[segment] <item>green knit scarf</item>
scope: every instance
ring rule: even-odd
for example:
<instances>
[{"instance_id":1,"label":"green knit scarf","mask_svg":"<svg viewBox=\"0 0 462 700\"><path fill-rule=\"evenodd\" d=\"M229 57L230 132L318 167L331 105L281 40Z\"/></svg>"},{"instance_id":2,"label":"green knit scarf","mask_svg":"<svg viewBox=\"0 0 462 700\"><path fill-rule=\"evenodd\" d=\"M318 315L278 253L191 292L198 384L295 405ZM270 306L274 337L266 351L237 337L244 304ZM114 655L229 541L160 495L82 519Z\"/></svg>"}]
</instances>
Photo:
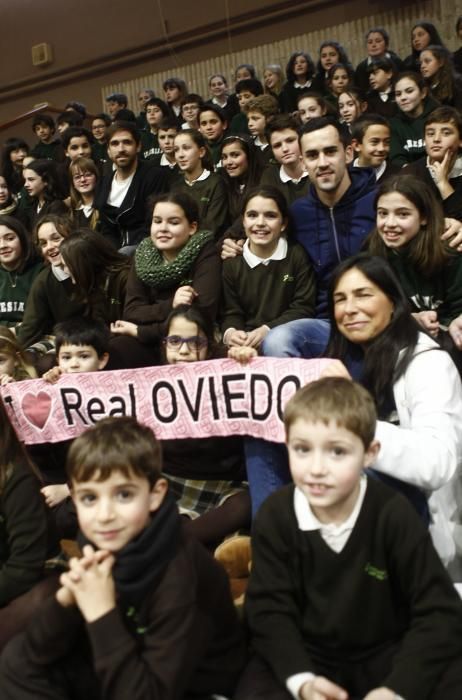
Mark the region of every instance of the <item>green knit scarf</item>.
<instances>
[{"instance_id":1,"label":"green knit scarf","mask_svg":"<svg viewBox=\"0 0 462 700\"><path fill-rule=\"evenodd\" d=\"M135 267L138 278L147 285L159 289L165 289L176 286L180 286L191 283L189 275L191 269L203 247L214 238L212 232L203 230L194 234L172 262L166 262L161 253L155 246L150 238L144 239L139 245L135 253Z\"/></svg>"}]
</instances>

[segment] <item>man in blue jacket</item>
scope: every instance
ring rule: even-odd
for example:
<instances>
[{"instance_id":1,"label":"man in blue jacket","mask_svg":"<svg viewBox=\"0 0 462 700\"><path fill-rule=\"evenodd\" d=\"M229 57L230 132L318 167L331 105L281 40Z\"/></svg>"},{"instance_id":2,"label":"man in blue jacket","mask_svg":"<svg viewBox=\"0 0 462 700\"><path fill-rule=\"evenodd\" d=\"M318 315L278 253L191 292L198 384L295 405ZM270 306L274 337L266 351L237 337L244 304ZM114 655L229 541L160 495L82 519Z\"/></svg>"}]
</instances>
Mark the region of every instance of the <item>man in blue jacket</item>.
<instances>
[{"instance_id":1,"label":"man in blue jacket","mask_svg":"<svg viewBox=\"0 0 462 700\"><path fill-rule=\"evenodd\" d=\"M288 356L310 358L321 356L326 348L330 330L327 318L327 292L330 276L338 263L359 251L366 237L375 224L375 212L374 203L376 183L373 171L367 168L348 168L354 157L350 135L347 128L329 117L320 117L309 121L303 128L300 138L302 156L311 184L308 196L296 200L290 209L293 221L295 239L305 247L315 271L317 280L316 318L297 320L272 329L263 342L263 353L268 356Z\"/></svg>"}]
</instances>

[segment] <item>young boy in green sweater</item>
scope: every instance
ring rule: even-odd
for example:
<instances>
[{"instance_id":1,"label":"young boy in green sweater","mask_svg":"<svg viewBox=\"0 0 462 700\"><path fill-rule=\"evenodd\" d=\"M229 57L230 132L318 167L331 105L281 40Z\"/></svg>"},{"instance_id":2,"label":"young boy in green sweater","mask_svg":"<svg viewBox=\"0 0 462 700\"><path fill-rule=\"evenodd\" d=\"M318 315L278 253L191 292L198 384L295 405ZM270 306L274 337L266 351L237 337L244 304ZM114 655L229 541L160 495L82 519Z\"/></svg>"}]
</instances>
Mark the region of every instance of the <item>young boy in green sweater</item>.
<instances>
[{"instance_id":1,"label":"young boy in green sweater","mask_svg":"<svg viewBox=\"0 0 462 700\"><path fill-rule=\"evenodd\" d=\"M83 557L71 559L69 569L60 579L61 587L44 605L24 634L16 637L2 655L0 679L3 700L69 699L78 700L126 700L206 698L216 694L230 697L244 659L244 649L238 620L231 598L226 574L199 542L185 533L174 500L168 492L167 482L161 475L161 449L151 430L130 417L105 418L76 439L69 450L67 468L82 535Z\"/></svg>"},{"instance_id":2,"label":"young boy in green sweater","mask_svg":"<svg viewBox=\"0 0 462 700\"><path fill-rule=\"evenodd\" d=\"M260 508L254 526L252 542L252 568L246 599L247 618L256 655L248 667L236 697L297 698L304 700L456 700L462 696L462 605L419 517L404 497L376 479L364 475L364 468L372 466L381 446L375 439L376 412L372 398L362 386L342 377L327 377L303 387L287 404L284 417L292 483L270 496Z\"/></svg>"}]
</instances>

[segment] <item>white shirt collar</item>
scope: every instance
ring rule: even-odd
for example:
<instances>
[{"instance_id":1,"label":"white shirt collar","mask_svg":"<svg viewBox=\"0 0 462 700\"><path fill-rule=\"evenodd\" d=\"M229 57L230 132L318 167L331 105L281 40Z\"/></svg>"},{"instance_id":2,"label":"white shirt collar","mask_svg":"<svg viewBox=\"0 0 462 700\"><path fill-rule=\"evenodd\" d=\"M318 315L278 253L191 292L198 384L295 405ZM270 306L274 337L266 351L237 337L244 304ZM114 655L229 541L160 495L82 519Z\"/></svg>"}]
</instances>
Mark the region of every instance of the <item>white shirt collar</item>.
<instances>
[{"instance_id":1,"label":"white shirt collar","mask_svg":"<svg viewBox=\"0 0 462 700\"><path fill-rule=\"evenodd\" d=\"M280 180L284 183L286 183L290 181L296 183L294 184L298 184L303 178L308 177L308 172L304 170L300 178L299 179L295 179L291 178L285 170L283 165L281 165L279 170L279 174Z\"/></svg>"},{"instance_id":2,"label":"white shirt collar","mask_svg":"<svg viewBox=\"0 0 462 700\"><path fill-rule=\"evenodd\" d=\"M462 155L458 155L456 159L453 167L450 173L449 174L449 178L454 178L462 176Z\"/></svg>"},{"instance_id":3,"label":"white shirt collar","mask_svg":"<svg viewBox=\"0 0 462 700\"><path fill-rule=\"evenodd\" d=\"M368 56L367 60L367 64L369 65L373 62L372 61L382 57L374 57ZM391 58L390 53L386 52L382 55L385 57L389 59Z\"/></svg>"},{"instance_id":4,"label":"white shirt collar","mask_svg":"<svg viewBox=\"0 0 462 700\"><path fill-rule=\"evenodd\" d=\"M360 166L359 163L359 157L355 159L353 163L353 167L368 167L374 170L375 175L377 181L382 176L387 166L387 162L385 159L380 166L376 168L372 168L371 166Z\"/></svg>"},{"instance_id":5,"label":"white shirt collar","mask_svg":"<svg viewBox=\"0 0 462 700\"><path fill-rule=\"evenodd\" d=\"M93 204L88 204L84 205L82 202L77 208L77 210L82 211L83 211L85 216L88 219L90 217L94 210L93 208Z\"/></svg>"},{"instance_id":6,"label":"white shirt collar","mask_svg":"<svg viewBox=\"0 0 462 700\"><path fill-rule=\"evenodd\" d=\"M303 84L301 84L296 81L294 81L294 87L298 89L310 88L312 83L312 80L308 80Z\"/></svg>"},{"instance_id":7,"label":"white shirt collar","mask_svg":"<svg viewBox=\"0 0 462 700\"><path fill-rule=\"evenodd\" d=\"M187 185L191 186L195 183L199 181L202 181L208 178L210 174L210 170L204 169L199 177L194 180L190 181L189 180L185 178L185 181Z\"/></svg>"},{"instance_id":8,"label":"white shirt collar","mask_svg":"<svg viewBox=\"0 0 462 700\"><path fill-rule=\"evenodd\" d=\"M173 169L175 167L176 163L170 163L170 162L164 152L161 157L160 164L160 166L167 166L171 169Z\"/></svg>"},{"instance_id":9,"label":"white shirt collar","mask_svg":"<svg viewBox=\"0 0 462 700\"><path fill-rule=\"evenodd\" d=\"M388 89L378 93L378 94L380 98L383 102L387 102L391 95L392 89L391 91L391 87L388 88Z\"/></svg>"},{"instance_id":10,"label":"white shirt collar","mask_svg":"<svg viewBox=\"0 0 462 700\"><path fill-rule=\"evenodd\" d=\"M262 150L264 150L270 145L267 143L262 143L262 142L257 134L254 140L254 144Z\"/></svg>"},{"instance_id":11,"label":"white shirt collar","mask_svg":"<svg viewBox=\"0 0 462 700\"><path fill-rule=\"evenodd\" d=\"M326 524L320 522L313 512L306 497L298 487L295 487L294 494L294 509L299 529L303 531L312 531L319 530L322 537L326 541L326 534L330 545L332 540L341 539L343 538L345 543L354 527L358 518L365 496L367 484L367 478L363 474L360 480L360 488L358 497L352 512L346 520L338 525L332 523Z\"/></svg>"},{"instance_id":12,"label":"white shirt collar","mask_svg":"<svg viewBox=\"0 0 462 700\"><path fill-rule=\"evenodd\" d=\"M66 272L62 267L58 266L51 266L51 269L52 273L56 279L60 282L70 279L70 273Z\"/></svg>"},{"instance_id":13,"label":"white shirt collar","mask_svg":"<svg viewBox=\"0 0 462 700\"><path fill-rule=\"evenodd\" d=\"M257 256L250 251L249 242L248 240L245 241L243 249L243 257L246 262L252 269L261 264L266 265L272 260L282 260L286 258L288 246L286 238L281 237L279 240L276 248L272 255L267 258L261 258Z\"/></svg>"}]
</instances>

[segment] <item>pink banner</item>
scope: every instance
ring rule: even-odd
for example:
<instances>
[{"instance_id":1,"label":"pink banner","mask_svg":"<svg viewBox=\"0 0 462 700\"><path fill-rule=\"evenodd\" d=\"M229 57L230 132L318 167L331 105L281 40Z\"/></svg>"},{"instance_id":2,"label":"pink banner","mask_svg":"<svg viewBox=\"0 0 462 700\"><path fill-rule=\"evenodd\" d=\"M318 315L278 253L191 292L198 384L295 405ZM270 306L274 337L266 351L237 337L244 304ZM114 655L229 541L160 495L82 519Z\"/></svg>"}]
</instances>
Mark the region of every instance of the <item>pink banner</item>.
<instances>
[{"instance_id":1,"label":"pink banner","mask_svg":"<svg viewBox=\"0 0 462 700\"><path fill-rule=\"evenodd\" d=\"M141 422L151 427L159 439L238 435L250 435L281 443L284 439L282 415L285 404L298 388L317 379L330 360L315 360L256 358L245 366L228 359L140 369L63 375L56 384L52 385L42 380L34 380L11 383L1 388L1 395L12 422L20 438L27 444L63 441L77 436L87 428L107 416L134 416Z\"/></svg>"}]
</instances>

